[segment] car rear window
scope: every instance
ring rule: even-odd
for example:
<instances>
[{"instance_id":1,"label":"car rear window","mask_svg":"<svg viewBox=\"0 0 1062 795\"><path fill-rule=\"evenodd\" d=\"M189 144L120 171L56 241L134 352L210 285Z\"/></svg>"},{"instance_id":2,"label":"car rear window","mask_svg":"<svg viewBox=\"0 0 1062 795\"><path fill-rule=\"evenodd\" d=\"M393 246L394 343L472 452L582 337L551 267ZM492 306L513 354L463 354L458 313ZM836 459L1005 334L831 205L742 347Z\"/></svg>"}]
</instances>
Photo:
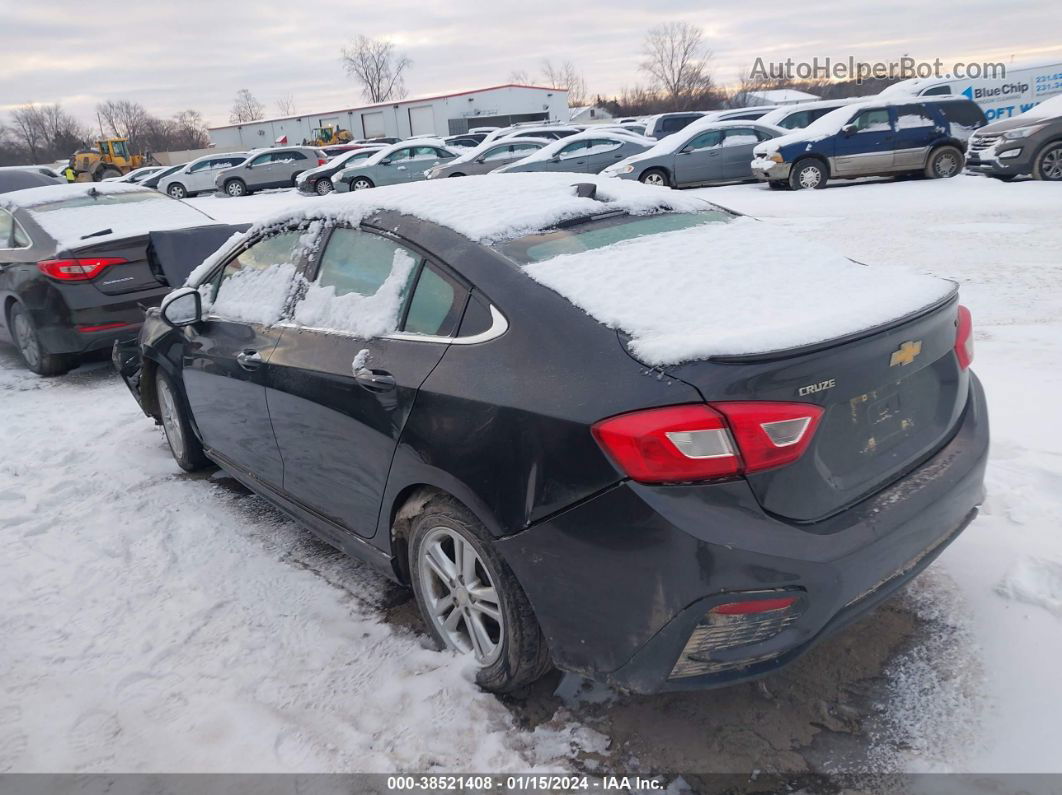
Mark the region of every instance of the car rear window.
<instances>
[{"instance_id":1,"label":"car rear window","mask_svg":"<svg viewBox=\"0 0 1062 795\"><path fill-rule=\"evenodd\" d=\"M645 236L677 231L711 223L726 223L732 216L721 210L712 210L699 213L661 213L637 216L622 215L590 220L584 223L560 229L551 230L508 241L499 246L502 253L522 265L547 260L562 255L579 253L612 245L616 243Z\"/></svg>"},{"instance_id":2,"label":"car rear window","mask_svg":"<svg viewBox=\"0 0 1062 795\"><path fill-rule=\"evenodd\" d=\"M146 201L167 201L168 197L160 192L139 192L117 193L110 194L100 193L95 195L89 194L73 197L65 198L33 205L27 208L31 213L35 215L69 209L135 203Z\"/></svg>"}]
</instances>

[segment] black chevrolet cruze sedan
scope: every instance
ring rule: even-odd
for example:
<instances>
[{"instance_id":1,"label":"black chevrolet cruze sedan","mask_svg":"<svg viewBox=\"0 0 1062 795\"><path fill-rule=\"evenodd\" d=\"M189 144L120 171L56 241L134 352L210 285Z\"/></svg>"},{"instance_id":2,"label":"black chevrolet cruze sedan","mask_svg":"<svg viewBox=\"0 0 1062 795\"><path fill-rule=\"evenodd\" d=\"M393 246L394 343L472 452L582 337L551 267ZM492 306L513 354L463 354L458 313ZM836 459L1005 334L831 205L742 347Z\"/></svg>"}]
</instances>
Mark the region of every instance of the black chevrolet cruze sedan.
<instances>
[{"instance_id":1,"label":"black chevrolet cruze sedan","mask_svg":"<svg viewBox=\"0 0 1062 795\"><path fill-rule=\"evenodd\" d=\"M115 346L114 362L146 413L161 424L177 463L189 470L214 462L331 543L371 562L412 588L430 633L441 646L474 655L483 687L505 692L536 679L552 665L639 692L718 686L771 673L876 605L927 566L972 520L982 499L989 426L983 392L973 373L970 319L951 283L853 263L795 240L782 244L774 228L684 195L606 178L544 174L484 176L335 196L254 227L216 252L148 317L136 343Z\"/></svg>"},{"instance_id":2,"label":"black chevrolet cruze sedan","mask_svg":"<svg viewBox=\"0 0 1062 795\"><path fill-rule=\"evenodd\" d=\"M144 306L157 305L170 288L161 272L152 268L148 260L149 232L214 224L213 218L188 205L139 186L116 183L74 183L17 190L0 195L0 339L14 343L26 367L41 375L59 375L77 366L82 353L110 349L117 338L135 336L144 315Z\"/></svg>"}]
</instances>

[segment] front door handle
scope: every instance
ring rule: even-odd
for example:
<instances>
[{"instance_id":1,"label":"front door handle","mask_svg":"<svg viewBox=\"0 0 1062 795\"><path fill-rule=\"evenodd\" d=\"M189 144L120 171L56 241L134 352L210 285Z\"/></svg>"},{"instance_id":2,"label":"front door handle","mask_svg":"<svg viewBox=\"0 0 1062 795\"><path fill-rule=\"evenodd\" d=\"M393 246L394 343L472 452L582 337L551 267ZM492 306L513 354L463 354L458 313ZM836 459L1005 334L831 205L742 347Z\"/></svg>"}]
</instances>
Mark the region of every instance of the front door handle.
<instances>
[{"instance_id":1,"label":"front door handle","mask_svg":"<svg viewBox=\"0 0 1062 795\"><path fill-rule=\"evenodd\" d=\"M256 350L248 349L237 354L236 359L239 366L245 370L252 371L263 365L263 360L260 354Z\"/></svg>"},{"instance_id":2,"label":"front door handle","mask_svg":"<svg viewBox=\"0 0 1062 795\"><path fill-rule=\"evenodd\" d=\"M396 386L396 380L390 373L380 370L372 370L365 367L361 367L356 370L354 374L355 380L360 386L368 391L380 393L394 390Z\"/></svg>"}]
</instances>

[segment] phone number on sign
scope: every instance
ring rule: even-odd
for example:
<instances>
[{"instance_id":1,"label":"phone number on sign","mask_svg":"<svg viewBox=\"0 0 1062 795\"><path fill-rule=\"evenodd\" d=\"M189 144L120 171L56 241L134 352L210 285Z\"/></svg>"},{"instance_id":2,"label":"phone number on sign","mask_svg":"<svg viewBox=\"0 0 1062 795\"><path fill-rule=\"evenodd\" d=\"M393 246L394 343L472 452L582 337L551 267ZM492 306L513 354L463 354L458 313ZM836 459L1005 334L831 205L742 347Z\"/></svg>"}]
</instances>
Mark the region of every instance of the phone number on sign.
<instances>
[{"instance_id":1,"label":"phone number on sign","mask_svg":"<svg viewBox=\"0 0 1062 795\"><path fill-rule=\"evenodd\" d=\"M482 776L440 775L438 776L392 776L387 779L388 789L398 791L444 791L465 790L489 792L494 790L507 791L559 791L566 792L585 791L592 788L588 777L580 776L527 775L498 777L494 776Z\"/></svg>"}]
</instances>

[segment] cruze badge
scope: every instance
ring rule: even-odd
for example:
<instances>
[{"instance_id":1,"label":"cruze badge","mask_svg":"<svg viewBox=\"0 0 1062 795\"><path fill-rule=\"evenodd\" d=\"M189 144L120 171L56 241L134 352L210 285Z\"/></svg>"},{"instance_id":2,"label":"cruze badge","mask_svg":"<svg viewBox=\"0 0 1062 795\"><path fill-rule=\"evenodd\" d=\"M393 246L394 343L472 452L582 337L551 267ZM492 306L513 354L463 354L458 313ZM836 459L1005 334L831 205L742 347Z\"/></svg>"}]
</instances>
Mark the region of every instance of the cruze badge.
<instances>
[{"instance_id":1,"label":"cruze badge","mask_svg":"<svg viewBox=\"0 0 1062 795\"><path fill-rule=\"evenodd\" d=\"M890 367L894 367L898 365L903 366L910 364L921 352L922 344L920 340L903 342L898 349L891 354L890 363Z\"/></svg>"},{"instance_id":2,"label":"cruze badge","mask_svg":"<svg viewBox=\"0 0 1062 795\"><path fill-rule=\"evenodd\" d=\"M836 379L831 378L814 384L811 384L798 388L798 396L806 396L834 388L836 385Z\"/></svg>"}]
</instances>

